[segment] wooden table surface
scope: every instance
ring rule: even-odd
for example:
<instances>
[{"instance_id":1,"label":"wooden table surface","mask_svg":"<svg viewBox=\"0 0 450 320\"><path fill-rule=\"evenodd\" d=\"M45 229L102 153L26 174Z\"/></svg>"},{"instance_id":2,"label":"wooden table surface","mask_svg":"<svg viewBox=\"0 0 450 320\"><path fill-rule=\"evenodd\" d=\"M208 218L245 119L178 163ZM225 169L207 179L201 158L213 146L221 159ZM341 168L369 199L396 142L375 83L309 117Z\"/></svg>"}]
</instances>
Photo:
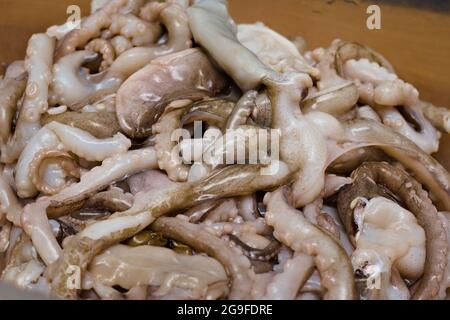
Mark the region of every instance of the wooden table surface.
<instances>
[{"instance_id":1,"label":"wooden table surface","mask_svg":"<svg viewBox=\"0 0 450 320\"><path fill-rule=\"evenodd\" d=\"M328 46L333 39L338 38L361 42L381 52L390 60L401 77L412 83L419 89L422 98L439 105L450 107L450 15L444 10L449 7L434 1L435 10L419 9L414 7L391 5L391 2L399 3L400 1L369 1L380 5L382 26L381 30L369 30L366 26L368 2L356 0L230 0L230 11L237 22L252 22L261 21L277 31L287 36L303 36L311 49L318 46ZM66 9L69 4L79 4L84 14L89 12L89 0L0 0L0 61L9 62L23 57L27 40L32 33L45 30L49 25L63 23L66 18ZM437 157L450 168L450 139L447 135L442 142L447 147ZM423 6L424 1L415 1Z\"/></svg>"}]
</instances>

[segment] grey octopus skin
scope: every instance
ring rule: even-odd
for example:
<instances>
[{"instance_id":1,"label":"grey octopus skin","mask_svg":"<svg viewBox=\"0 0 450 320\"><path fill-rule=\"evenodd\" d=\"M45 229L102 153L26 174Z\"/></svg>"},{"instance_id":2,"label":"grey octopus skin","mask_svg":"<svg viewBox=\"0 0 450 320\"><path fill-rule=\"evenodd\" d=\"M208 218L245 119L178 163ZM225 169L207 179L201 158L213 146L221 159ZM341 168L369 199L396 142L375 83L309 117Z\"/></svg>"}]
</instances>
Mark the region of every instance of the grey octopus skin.
<instances>
[{"instance_id":1,"label":"grey octopus skin","mask_svg":"<svg viewBox=\"0 0 450 320\"><path fill-rule=\"evenodd\" d=\"M355 231L350 222L353 216L353 210L351 204L357 197L371 198L377 195L385 195L378 185L382 185L400 198L404 204L416 217L420 225L424 228L426 235L426 260L423 275L418 286L416 287L412 297L414 299L424 299L426 300L436 298L439 292L446 281L445 274L448 258L449 245L444 227L440 221L437 210L420 184L404 171L385 163L365 163L352 174L354 181L352 185L345 186L339 194L338 199L338 210L340 215L349 234L353 235Z\"/></svg>"}]
</instances>

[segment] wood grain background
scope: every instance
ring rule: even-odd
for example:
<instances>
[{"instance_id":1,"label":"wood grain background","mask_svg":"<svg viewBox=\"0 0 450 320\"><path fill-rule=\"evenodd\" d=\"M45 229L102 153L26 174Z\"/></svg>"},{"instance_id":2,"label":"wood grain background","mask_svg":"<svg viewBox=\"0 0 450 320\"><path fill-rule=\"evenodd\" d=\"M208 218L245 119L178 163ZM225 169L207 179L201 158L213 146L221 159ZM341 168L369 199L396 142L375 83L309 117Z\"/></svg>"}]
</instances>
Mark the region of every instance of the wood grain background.
<instances>
[{"instance_id":1,"label":"wood grain background","mask_svg":"<svg viewBox=\"0 0 450 320\"><path fill-rule=\"evenodd\" d=\"M331 41L336 38L361 42L381 52L391 61L402 78L414 84L420 91L422 98L439 105L450 107L450 16L448 12L448 0L428 2L433 10L421 9L411 6L391 5L403 1L378 1L382 14L382 29L371 31L366 28L368 2L355 0L230 0L230 10L237 22L252 22L261 21L286 36L303 36L311 48L319 46L328 46ZM7 62L22 58L25 51L27 40L32 33L46 30L49 25L63 23L67 17L65 13L68 4L79 4L84 14L89 12L89 0L0 0L0 61ZM450 168L450 139L447 135L442 142L445 146L437 157ZM427 1L414 1L421 6L426 6Z\"/></svg>"}]
</instances>

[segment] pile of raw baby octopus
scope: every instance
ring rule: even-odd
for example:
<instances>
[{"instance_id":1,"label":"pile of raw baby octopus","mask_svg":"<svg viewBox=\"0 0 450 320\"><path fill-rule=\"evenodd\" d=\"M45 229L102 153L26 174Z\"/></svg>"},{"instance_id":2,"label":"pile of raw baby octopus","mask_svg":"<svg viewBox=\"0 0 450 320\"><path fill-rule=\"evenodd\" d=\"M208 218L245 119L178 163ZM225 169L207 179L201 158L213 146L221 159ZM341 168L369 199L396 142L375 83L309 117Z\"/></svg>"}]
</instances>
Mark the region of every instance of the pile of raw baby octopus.
<instances>
[{"instance_id":1,"label":"pile of raw baby octopus","mask_svg":"<svg viewBox=\"0 0 450 320\"><path fill-rule=\"evenodd\" d=\"M302 38L288 39L260 23L236 25L229 15L225 0L174 1L114 0L93 2L91 15L82 19L79 29L69 22L30 37L25 59L7 65L1 74L0 95L0 262L1 280L50 297L66 299L446 299L450 280L449 252L450 226L450 174L430 155L438 151L441 134L450 132L450 112L422 100L414 86L400 79L384 56L361 44L336 39L329 47L305 51ZM269 142L265 148L272 161L222 164L228 150L217 145L233 130L241 129L240 145L249 150L252 128L279 132L278 157ZM174 141L173 132L181 128L190 134ZM217 152L207 161L197 161L212 147ZM202 123L203 131L194 138L195 124Z\"/></svg>"}]
</instances>

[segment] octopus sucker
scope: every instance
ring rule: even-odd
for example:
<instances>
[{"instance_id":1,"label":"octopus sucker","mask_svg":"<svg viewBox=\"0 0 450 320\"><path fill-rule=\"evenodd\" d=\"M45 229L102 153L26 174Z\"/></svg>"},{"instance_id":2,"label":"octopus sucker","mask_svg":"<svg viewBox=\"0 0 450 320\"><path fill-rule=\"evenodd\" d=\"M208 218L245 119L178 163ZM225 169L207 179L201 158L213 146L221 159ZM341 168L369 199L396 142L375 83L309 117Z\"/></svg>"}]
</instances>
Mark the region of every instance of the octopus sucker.
<instances>
[{"instance_id":1,"label":"octopus sucker","mask_svg":"<svg viewBox=\"0 0 450 320\"><path fill-rule=\"evenodd\" d=\"M426 261L423 275L418 286L412 296L413 299L431 299L437 297L444 280L444 275L448 261L449 245L444 227L440 222L436 208L431 201L421 185L404 171L386 163L365 163L352 174L354 179L355 183L345 188L339 196L339 212L341 216L348 216L349 212L352 211L350 203L349 194L355 194L364 197L365 195L361 186L368 181L378 184L383 185L400 197L405 206L416 216L418 222L424 229L426 236Z\"/></svg>"}]
</instances>

